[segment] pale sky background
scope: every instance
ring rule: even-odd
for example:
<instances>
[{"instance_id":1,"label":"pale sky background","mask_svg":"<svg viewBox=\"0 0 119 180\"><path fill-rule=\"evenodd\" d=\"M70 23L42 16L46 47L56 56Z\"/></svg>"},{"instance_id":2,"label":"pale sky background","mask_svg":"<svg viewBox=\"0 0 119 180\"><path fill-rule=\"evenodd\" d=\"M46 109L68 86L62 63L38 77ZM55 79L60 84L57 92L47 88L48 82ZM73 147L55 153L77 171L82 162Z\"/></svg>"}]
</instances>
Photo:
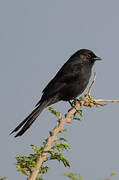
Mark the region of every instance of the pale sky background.
<instances>
[{"instance_id":1,"label":"pale sky background","mask_svg":"<svg viewBox=\"0 0 119 180\"><path fill-rule=\"evenodd\" d=\"M47 109L43 111L39 118L27 132L21 137L15 139L13 135L9 136L10 131L14 129L31 111L41 96L43 89L60 68L74 52L81 48L88 48L92 50L99 56L103 58L104 62L97 62L92 70L97 72L97 78L93 90L93 95L98 98L119 99L119 1L117 0L61 0L4 0L0 0L0 108L1 121L0 128L0 176L7 176L9 180L25 180L26 176L16 171L15 162L16 164L15 156L19 153L27 154L31 153L30 144L40 145L43 139L49 136L48 132L56 125L56 118ZM64 133L64 137L68 138L72 149L66 154L71 164L71 170L66 169L62 164L55 161L50 162L51 169L43 179L48 180L54 179L61 180L65 180L68 178L60 176L63 172L70 172L81 173L83 180L101 180L107 177L113 171L119 172L119 104L114 103L102 108L102 107L90 109L84 107L84 113L83 122L74 121L71 125L65 126L69 129L67 133ZM70 106L64 101L52 106L56 109L65 114ZM118 180L118 175L112 178Z\"/></svg>"}]
</instances>

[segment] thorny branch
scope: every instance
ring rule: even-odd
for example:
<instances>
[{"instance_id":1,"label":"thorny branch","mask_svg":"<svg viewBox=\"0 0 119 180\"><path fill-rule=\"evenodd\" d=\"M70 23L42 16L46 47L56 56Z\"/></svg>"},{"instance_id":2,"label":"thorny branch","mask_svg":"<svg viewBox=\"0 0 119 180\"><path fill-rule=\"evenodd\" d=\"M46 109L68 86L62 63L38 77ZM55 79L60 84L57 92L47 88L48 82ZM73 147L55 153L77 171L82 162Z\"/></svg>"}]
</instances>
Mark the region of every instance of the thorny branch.
<instances>
[{"instance_id":1,"label":"thorny branch","mask_svg":"<svg viewBox=\"0 0 119 180\"><path fill-rule=\"evenodd\" d=\"M48 137L47 139L44 146L44 153L43 151L42 155L38 156L36 164L36 166L32 171L28 179L29 180L35 180L38 174L39 174L40 168L44 161L45 162L47 159L47 151L51 149L51 146L53 142L57 141L58 137L57 139L57 134L61 132L63 132L63 128L65 123L70 123L71 121L71 117L76 113L77 109L81 106L93 107L98 105L100 106L104 106L107 104L101 104L99 103L112 102L119 102L119 100L110 100L100 99L92 98L90 95L90 94L92 90L92 88L96 78L96 72L94 72L94 77L92 82L89 88L88 92L83 99L75 101L75 107L72 107L65 116L65 118L62 117L60 113L60 116L58 118L58 125L56 126L55 127L50 133L49 139Z\"/></svg>"}]
</instances>

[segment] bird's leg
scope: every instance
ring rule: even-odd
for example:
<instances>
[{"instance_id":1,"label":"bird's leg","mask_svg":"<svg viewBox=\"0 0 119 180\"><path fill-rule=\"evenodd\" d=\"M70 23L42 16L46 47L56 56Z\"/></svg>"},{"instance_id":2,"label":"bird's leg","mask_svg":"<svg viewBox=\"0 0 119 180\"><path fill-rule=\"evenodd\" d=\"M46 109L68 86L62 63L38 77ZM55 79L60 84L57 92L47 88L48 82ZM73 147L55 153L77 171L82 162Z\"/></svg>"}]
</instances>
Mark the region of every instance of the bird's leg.
<instances>
[{"instance_id":1,"label":"bird's leg","mask_svg":"<svg viewBox=\"0 0 119 180\"><path fill-rule=\"evenodd\" d=\"M79 112L76 108L75 105L78 100L79 102L79 100L75 98L74 100L73 98L73 101L68 100L70 101L68 101L72 108L75 108L76 110L75 114Z\"/></svg>"},{"instance_id":2,"label":"bird's leg","mask_svg":"<svg viewBox=\"0 0 119 180\"><path fill-rule=\"evenodd\" d=\"M76 103L77 102L79 102L79 99L74 98L73 101L74 106Z\"/></svg>"},{"instance_id":3,"label":"bird's leg","mask_svg":"<svg viewBox=\"0 0 119 180\"><path fill-rule=\"evenodd\" d=\"M72 103L70 100L68 101L71 106L71 107L75 107L73 105L73 101Z\"/></svg>"},{"instance_id":4,"label":"bird's leg","mask_svg":"<svg viewBox=\"0 0 119 180\"><path fill-rule=\"evenodd\" d=\"M80 101L80 100L75 98L75 99L72 100L74 101L68 101L72 108L74 108L76 110L73 116L73 118L74 118L76 114L82 114L79 112L81 111L76 108L76 103Z\"/></svg>"}]
</instances>

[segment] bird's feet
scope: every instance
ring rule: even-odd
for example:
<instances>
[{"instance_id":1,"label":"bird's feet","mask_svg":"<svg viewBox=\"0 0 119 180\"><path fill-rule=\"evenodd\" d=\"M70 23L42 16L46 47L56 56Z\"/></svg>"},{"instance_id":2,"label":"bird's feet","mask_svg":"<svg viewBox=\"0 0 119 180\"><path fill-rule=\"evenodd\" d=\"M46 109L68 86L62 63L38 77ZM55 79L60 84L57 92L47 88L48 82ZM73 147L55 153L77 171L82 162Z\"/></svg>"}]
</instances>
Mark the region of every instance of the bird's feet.
<instances>
[{"instance_id":1,"label":"bird's feet","mask_svg":"<svg viewBox=\"0 0 119 180\"><path fill-rule=\"evenodd\" d=\"M79 99L73 99L72 101L70 100L68 101L71 106L72 107L76 109L77 110L75 106L78 101L79 103Z\"/></svg>"}]
</instances>

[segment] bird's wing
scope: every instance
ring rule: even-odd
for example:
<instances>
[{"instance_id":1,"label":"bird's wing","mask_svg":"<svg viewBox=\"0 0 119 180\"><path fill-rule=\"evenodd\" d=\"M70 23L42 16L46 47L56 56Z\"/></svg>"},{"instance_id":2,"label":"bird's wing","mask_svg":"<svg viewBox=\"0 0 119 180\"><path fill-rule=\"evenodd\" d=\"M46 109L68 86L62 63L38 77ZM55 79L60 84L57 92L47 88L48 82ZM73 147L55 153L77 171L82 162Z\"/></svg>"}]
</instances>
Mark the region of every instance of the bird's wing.
<instances>
[{"instance_id":1,"label":"bird's wing","mask_svg":"<svg viewBox=\"0 0 119 180\"><path fill-rule=\"evenodd\" d=\"M77 72L77 70L78 66L74 64L72 64L69 62L70 63L65 63L62 67L58 72L54 78L50 81L43 91L43 94L41 99L36 105L36 106L45 100L48 99L53 96L57 94L58 92L59 94L61 90L71 83L72 84L79 76L79 70L80 72L79 68Z\"/></svg>"},{"instance_id":2,"label":"bird's wing","mask_svg":"<svg viewBox=\"0 0 119 180\"><path fill-rule=\"evenodd\" d=\"M40 100L41 101L37 101L39 102L35 105L37 106L46 100L47 100L47 101L53 97L53 96L58 95L58 94L60 91L65 85L65 83L60 83L60 82L56 80L56 78L52 79L43 91L43 94Z\"/></svg>"},{"instance_id":3,"label":"bird's wing","mask_svg":"<svg viewBox=\"0 0 119 180\"><path fill-rule=\"evenodd\" d=\"M79 76L80 68L81 67L76 65L78 64L65 63L62 67L58 72L54 78L50 81L43 91L44 94L50 94L47 92L51 92L52 94L59 91L68 84L74 82L74 80L76 80Z\"/></svg>"}]
</instances>

